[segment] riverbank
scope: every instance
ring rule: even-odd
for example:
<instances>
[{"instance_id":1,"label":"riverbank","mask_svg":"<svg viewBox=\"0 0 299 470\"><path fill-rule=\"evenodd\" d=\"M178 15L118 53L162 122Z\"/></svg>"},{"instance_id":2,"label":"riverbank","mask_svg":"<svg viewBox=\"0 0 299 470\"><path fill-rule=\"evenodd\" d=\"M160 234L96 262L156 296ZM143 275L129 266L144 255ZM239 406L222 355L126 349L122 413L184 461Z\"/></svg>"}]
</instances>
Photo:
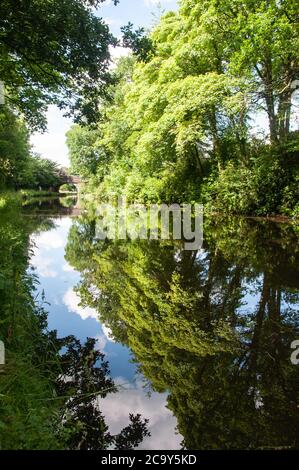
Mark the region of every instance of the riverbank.
<instances>
[{"instance_id":1,"label":"riverbank","mask_svg":"<svg viewBox=\"0 0 299 470\"><path fill-rule=\"evenodd\" d=\"M22 197L25 198L31 198L56 197L60 197L65 195L69 196L72 195L76 196L78 192L64 191L49 191L43 190L39 191L35 190L23 190L23 189L19 191Z\"/></svg>"},{"instance_id":2,"label":"riverbank","mask_svg":"<svg viewBox=\"0 0 299 470\"><path fill-rule=\"evenodd\" d=\"M18 191L10 190L4 190L0 191L0 210L8 207L11 208L15 206L21 206L23 201L28 201L33 200L50 198L71 197L76 197L78 193L64 192L40 191L23 189Z\"/></svg>"},{"instance_id":3,"label":"riverbank","mask_svg":"<svg viewBox=\"0 0 299 470\"><path fill-rule=\"evenodd\" d=\"M216 211L208 205L207 206L203 204L204 210L204 215L211 217L232 217L236 218L249 219L259 221L265 221L279 223L283 223L299 225L299 214L291 215L287 215L279 213L275 214L265 215L248 214L236 213L227 213L223 211ZM102 204L107 202L107 198L101 199L98 196L98 195L91 192L83 192L81 195L83 203L87 209L90 207L91 211L96 209L97 204ZM137 201L133 201L132 204L141 204ZM196 203L194 200L191 204L193 207ZM147 207L151 204L148 203L144 205ZM184 204L188 204L187 200Z\"/></svg>"}]
</instances>

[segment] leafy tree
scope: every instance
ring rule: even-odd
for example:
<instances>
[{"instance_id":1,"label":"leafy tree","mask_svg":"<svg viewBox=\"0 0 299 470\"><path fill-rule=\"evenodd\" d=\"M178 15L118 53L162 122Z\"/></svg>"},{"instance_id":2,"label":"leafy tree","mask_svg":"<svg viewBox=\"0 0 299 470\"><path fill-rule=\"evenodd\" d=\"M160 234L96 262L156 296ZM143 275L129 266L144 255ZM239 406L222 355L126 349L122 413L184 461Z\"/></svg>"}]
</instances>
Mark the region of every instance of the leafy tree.
<instances>
[{"instance_id":1,"label":"leafy tree","mask_svg":"<svg viewBox=\"0 0 299 470\"><path fill-rule=\"evenodd\" d=\"M44 159L37 155L35 156L31 156L27 162L25 174L21 175L18 186L23 188L36 189L55 190L59 188L61 182L60 177L58 164L52 160Z\"/></svg>"},{"instance_id":2,"label":"leafy tree","mask_svg":"<svg viewBox=\"0 0 299 470\"><path fill-rule=\"evenodd\" d=\"M12 186L17 183L22 173L24 173L30 154L29 137L27 129L22 120L18 119L16 115L7 108L1 105L0 110L0 187L1 189L7 186Z\"/></svg>"},{"instance_id":3,"label":"leafy tree","mask_svg":"<svg viewBox=\"0 0 299 470\"><path fill-rule=\"evenodd\" d=\"M168 12L147 37L142 29L134 32L132 23L123 28L124 43L131 48L137 60L120 61L114 76L116 83L109 88L110 99L103 107L103 120L98 123L96 150L110 157L98 164L97 177L91 179L90 190L102 197L124 194L132 201L175 202L202 200L209 203L211 207L236 213L263 214L283 212L296 215L298 208L298 195L295 189L298 176L296 157L299 147L297 134L291 132L291 122L295 115L295 93L298 86L298 30L297 13L294 0L254 2L250 0L229 0L223 4L217 0L182 0L178 13ZM270 145L253 135L252 118L262 111L268 116ZM130 65L124 74L124 65L130 61ZM247 202L247 190L251 196Z\"/></svg>"},{"instance_id":4,"label":"leafy tree","mask_svg":"<svg viewBox=\"0 0 299 470\"><path fill-rule=\"evenodd\" d=\"M59 191L63 193L65 192L68 193L68 192L75 193L76 191L76 186L72 184L67 183L60 186Z\"/></svg>"},{"instance_id":5,"label":"leafy tree","mask_svg":"<svg viewBox=\"0 0 299 470\"><path fill-rule=\"evenodd\" d=\"M103 1L83 0L52 0L45 2L41 0L2 0L0 8L0 75L6 86L6 99L26 116L26 121L33 129L44 129L46 124L44 115L47 107L51 102L69 111L78 121L93 122L99 115L98 105L105 86L109 81L109 45L116 43L107 25L93 14L90 7L98 6Z\"/></svg>"},{"instance_id":6,"label":"leafy tree","mask_svg":"<svg viewBox=\"0 0 299 470\"><path fill-rule=\"evenodd\" d=\"M188 449L227 449L298 448L298 371L290 362L290 345L298 333L297 306L298 250L293 251L298 236L291 226L279 226L240 219L206 219L204 252L185 252L178 242L114 242L97 240L93 218L85 216L74 223L69 239L67 260L82 273L82 281L78 287L82 303L98 310L101 320L111 328L114 338L131 348L140 370L156 392L169 392L168 405L178 419L178 429L184 439L183 445ZM249 304L245 301L250 293L253 297L254 305ZM269 245L269 239L276 242Z\"/></svg>"},{"instance_id":7,"label":"leafy tree","mask_svg":"<svg viewBox=\"0 0 299 470\"><path fill-rule=\"evenodd\" d=\"M118 391L109 375L108 363L104 361L104 355L95 349L96 340L89 338L83 347L75 337L68 337L62 343L67 347L67 351L61 358L62 371L57 383L57 394L68 398L61 414L61 425L63 434L69 429L67 447L76 450L95 450L106 449L113 445L118 449L128 450L137 447L149 433L147 429L148 420L141 420L141 415L129 414L130 424L115 436L111 435L98 405L97 398L105 398L108 394Z\"/></svg>"},{"instance_id":8,"label":"leafy tree","mask_svg":"<svg viewBox=\"0 0 299 470\"><path fill-rule=\"evenodd\" d=\"M122 43L124 47L132 49L134 55L141 61L147 62L152 54L154 53L154 47L152 42L150 38L146 34L144 28L140 28L134 31L133 30L134 25L132 23L128 23L128 25L122 27L121 30L123 34Z\"/></svg>"},{"instance_id":9,"label":"leafy tree","mask_svg":"<svg viewBox=\"0 0 299 470\"><path fill-rule=\"evenodd\" d=\"M97 146L98 135L97 131L88 128L75 125L67 133L67 143L69 150L69 154L71 162L71 171L73 174L77 174L83 177L91 177L95 175L100 165L101 164L105 163L105 156Z\"/></svg>"}]
</instances>

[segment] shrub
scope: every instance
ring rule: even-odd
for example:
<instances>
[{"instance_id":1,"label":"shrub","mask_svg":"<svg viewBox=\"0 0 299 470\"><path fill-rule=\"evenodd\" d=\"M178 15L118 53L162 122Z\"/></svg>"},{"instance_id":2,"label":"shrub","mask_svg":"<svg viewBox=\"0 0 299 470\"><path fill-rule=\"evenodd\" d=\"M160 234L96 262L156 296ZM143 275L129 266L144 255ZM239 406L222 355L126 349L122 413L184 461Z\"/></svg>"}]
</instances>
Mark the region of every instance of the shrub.
<instances>
[{"instance_id":1,"label":"shrub","mask_svg":"<svg viewBox=\"0 0 299 470\"><path fill-rule=\"evenodd\" d=\"M274 149L266 146L260 147L258 155L252 157L250 161L250 167L237 163L229 162L223 170L206 180L202 188L202 198L208 209L224 213L264 216L279 214L293 216L298 213L299 201L299 166L297 155L293 145L291 152L289 142Z\"/></svg>"},{"instance_id":2,"label":"shrub","mask_svg":"<svg viewBox=\"0 0 299 470\"><path fill-rule=\"evenodd\" d=\"M223 169L215 180L213 177L207 179L202 189L203 202L206 204L209 210L225 213L248 214L256 209L258 202L258 198L255 175L248 168L236 165L230 162L224 170Z\"/></svg>"}]
</instances>

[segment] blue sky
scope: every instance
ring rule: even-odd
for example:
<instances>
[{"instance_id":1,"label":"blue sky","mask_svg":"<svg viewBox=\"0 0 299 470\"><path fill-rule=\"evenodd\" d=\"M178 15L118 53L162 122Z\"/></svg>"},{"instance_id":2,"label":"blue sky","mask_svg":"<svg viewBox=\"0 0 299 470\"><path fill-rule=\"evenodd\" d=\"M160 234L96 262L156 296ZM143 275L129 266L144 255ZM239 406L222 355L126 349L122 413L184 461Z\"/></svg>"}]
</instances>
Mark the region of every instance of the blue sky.
<instances>
[{"instance_id":1,"label":"blue sky","mask_svg":"<svg viewBox=\"0 0 299 470\"><path fill-rule=\"evenodd\" d=\"M114 5L112 0L107 0L96 12L96 15L102 17L110 27L112 33L116 36L120 36L120 27L131 21L136 27L141 26L149 28L154 24L154 14L159 15L161 9L167 11L177 9L177 0L121 0L117 6ZM31 141L33 145L33 149L43 157L48 158L57 162L63 166L69 166L68 152L65 141L65 134L72 124L72 121L63 117L62 113L58 108L51 106L47 114L48 120L48 132L44 134L37 134L33 135ZM113 53L115 57L122 55L122 51L118 47Z\"/></svg>"},{"instance_id":2,"label":"blue sky","mask_svg":"<svg viewBox=\"0 0 299 470\"><path fill-rule=\"evenodd\" d=\"M120 0L120 3L115 7L112 0L109 0L104 3L102 7L98 9L98 15L103 17L109 25L112 32L118 36L121 26L126 24L130 21L137 26L150 27L153 25L155 16L162 10L173 10L177 8L177 0Z\"/></svg>"}]
</instances>

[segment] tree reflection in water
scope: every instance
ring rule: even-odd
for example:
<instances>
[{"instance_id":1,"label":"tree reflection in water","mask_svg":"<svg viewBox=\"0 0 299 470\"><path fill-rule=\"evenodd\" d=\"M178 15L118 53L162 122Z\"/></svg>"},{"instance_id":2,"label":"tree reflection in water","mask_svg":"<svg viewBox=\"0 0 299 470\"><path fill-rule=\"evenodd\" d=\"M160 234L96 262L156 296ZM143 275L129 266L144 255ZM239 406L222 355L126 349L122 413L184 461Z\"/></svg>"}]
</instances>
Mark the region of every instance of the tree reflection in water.
<instances>
[{"instance_id":1,"label":"tree reflection in water","mask_svg":"<svg viewBox=\"0 0 299 470\"><path fill-rule=\"evenodd\" d=\"M155 391L169 392L168 405L178 419L178 430L184 437L184 446L189 449L299 448L299 369L290 362L291 342L299 337L299 254L298 231L290 225L236 218L206 220L204 249L199 252L184 251L179 242L140 241L128 242L97 241L95 237L95 219L86 215L75 220L70 231L66 257L69 263L82 273L82 281L78 288L83 304L97 309L101 319L112 331L116 340L130 347L142 373Z\"/></svg>"}]
</instances>

